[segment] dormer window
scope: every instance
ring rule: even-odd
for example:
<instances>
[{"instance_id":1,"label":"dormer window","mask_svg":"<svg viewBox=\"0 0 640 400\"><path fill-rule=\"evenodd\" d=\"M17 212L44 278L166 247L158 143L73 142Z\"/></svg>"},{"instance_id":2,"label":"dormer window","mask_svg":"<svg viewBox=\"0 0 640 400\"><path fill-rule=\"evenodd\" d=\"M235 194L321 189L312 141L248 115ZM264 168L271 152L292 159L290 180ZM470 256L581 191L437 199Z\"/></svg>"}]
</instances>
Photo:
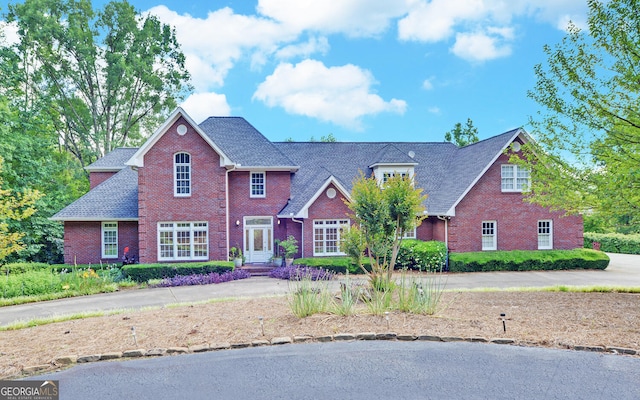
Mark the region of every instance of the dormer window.
<instances>
[{"instance_id":1,"label":"dormer window","mask_svg":"<svg viewBox=\"0 0 640 400\"><path fill-rule=\"evenodd\" d=\"M413 178L414 172L413 166L392 166L386 167L378 166L374 168L374 174L376 178L381 185L383 185L391 178L397 176L404 178Z\"/></svg>"},{"instance_id":2,"label":"dormer window","mask_svg":"<svg viewBox=\"0 0 640 400\"><path fill-rule=\"evenodd\" d=\"M174 156L174 196L179 197L187 197L191 195L191 168L190 155L187 153L176 153Z\"/></svg>"}]
</instances>

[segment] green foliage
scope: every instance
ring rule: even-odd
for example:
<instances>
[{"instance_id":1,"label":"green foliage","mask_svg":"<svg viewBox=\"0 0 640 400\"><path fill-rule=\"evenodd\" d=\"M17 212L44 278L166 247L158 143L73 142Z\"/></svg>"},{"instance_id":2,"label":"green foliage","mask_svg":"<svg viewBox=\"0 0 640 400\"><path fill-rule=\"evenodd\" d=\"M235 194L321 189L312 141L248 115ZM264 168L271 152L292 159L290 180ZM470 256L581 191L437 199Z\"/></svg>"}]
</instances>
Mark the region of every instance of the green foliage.
<instances>
[{"instance_id":1,"label":"green foliage","mask_svg":"<svg viewBox=\"0 0 640 400\"><path fill-rule=\"evenodd\" d=\"M417 276L413 275L410 278L404 270L397 288L398 294L397 308L401 311L410 313L432 315L436 313L441 302L442 296L446 286L446 276L440 273L428 272L426 274Z\"/></svg>"},{"instance_id":2,"label":"green foliage","mask_svg":"<svg viewBox=\"0 0 640 400\"><path fill-rule=\"evenodd\" d=\"M396 269L414 269L428 271L439 271L443 269L445 265L447 253L446 243L437 241L423 241L411 239L407 239L402 242L399 252L396 265Z\"/></svg>"},{"instance_id":3,"label":"green foliage","mask_svg":"<svg viewBox=\"0 0 640 400\"><path fill-rule=\"evenodd\" d=\"M93 10L90 0L27 0L23 3L10 4L6 20L17 23L20 42L4 53L5 61L15 66L11 77L29 101L23 105L28 112L40 106L48 114L63 146L85 166L116 147L137 142L164 118L189 88L186 83L189 77L184 64L185 60L172 28L162 23L153 15L139 15L127 1L111 1L99 10Z\"/></svg>"},{"instance_id":4,"label":"green foliage","mask_svg":"<svg viewBox=\"0 0 640 400\"><path fill-rule=\"evenodd\" d=\"M302 258L294 260L294 264L297 265L309 267L322 268L335 273L343 273L358 274L367 273L371 271L371 267L369 259L363 259L360 265L353 262L353 260L349 257L316 257L314 258Z\"/></svg>"},{"instance_id":5,"label":"green foliage","mask_svg":"<svg viewBox=\"0 0 640 400\"><path fill-rule=\"evenodd\" d=\"M445 133L445 140L453 143L460 147L462 147L479 141L478 132L477 128L473 124L472 120L468 118L464 127L459 122L455 124L453 129L450 131Z\"/></svg>"},{"instance_id":6,"label":"green foliage","mask_svg":"<svg viewBox=\"0 0 640 400\"><path fill-rule=\"evenodd\" d=\"M354 183L351 195L351 199L347 204L352 213L353 224L350 229L360 231L361 239L365 244L371 267L369 277L372 284L377 287L387 287L391 280L391 275L395 265L402 238L407 231L412 230L426 218L424 204L426 196L422 194L422 190L414 187L412 178L398 174L391 177L383 185L372 175L369 179L362 174ZM352 243L345 248L353 259L357 260L361 255L356 253L358 246Z\"/></svg>"},{"instance_id":7,"label":"green foliage","mask_svg":"<svg viewBox=\"0 0 640 400\"><path fill-rule=\"evenodd\" d=\"M535 66L536 87L527 94L544 109L532 120L537 143L523 147L523 157L531 171L531 195L529 200L554 209L562 209L574 214L591 209L604 218L624 216L632 226L640 225L640 87L640 73L637 67L640 63L640 16L637 0L622 0L600 1L589 1L588 29L582 30L574 25L569 25L567 34L560 44L544 47L548 62Z\"/></svg>"},{"instance_id":8,"label":"green foliage","mask_svg":"<svg viewBox=\"0 0 640 400\"><path fill-rule=\"evenodd\" d=\"M596 242L600 244L600 250L604 252L631 254L640 254L640 234L626 235L615 233L605 233L607 234L584 232L584 247L589 249L593 248L593 243Z\"/></svg>"},{"instance_id":9,"label":"green foliage","mask_svg":"<svg viewBox=\"0 0 640 400\"><path fill-rule=\"evenodd\" d=\"M281 241L279 245L283 249L284 257L287 258L292 258L297 254L298 250L298 242L293 235L289 235L286 239Z\"/></svg>"},{"instance_id":10,"label":"green foliage","mask_svg":"<svg viewBox=\"0 0 640 400\"><path fill-rule=\"evenodd\" d=\"M206 262L181 263L169 264L132 264L123 266L122 270L125 275L134 281L141 283L146 282L152 279L158 279L171 278L178 275L190 275L195 274L222 273L233 270L233 262L225 261L210 261Z\"/></svg>"},{"instance_id":11,"label":"green foliage","mask_svg":"<svg viewBox=\"0 0 640 400\"><path fill-rule=\"evenodd\" d=\"M47 269L47 270L51 269L51 265L44 263L18 262L14 263L10 263L0 266L0 275L14 274L12 275L21 274L27 272Z\"/></svg>"},{"instance_id":12,"label":"green foliage","mask_svg":"<svg viewBox=\"0 0 640 400\"><path fill-rule=\"evenodd\" d=\"M449 260L449 272L509 271L556 270L587 269L605 269L609 263L609 258L604 252L587 249L576 249L572 250L514 251L503 251L456 253L451 253Z\"/></svg>"}]
</instances>

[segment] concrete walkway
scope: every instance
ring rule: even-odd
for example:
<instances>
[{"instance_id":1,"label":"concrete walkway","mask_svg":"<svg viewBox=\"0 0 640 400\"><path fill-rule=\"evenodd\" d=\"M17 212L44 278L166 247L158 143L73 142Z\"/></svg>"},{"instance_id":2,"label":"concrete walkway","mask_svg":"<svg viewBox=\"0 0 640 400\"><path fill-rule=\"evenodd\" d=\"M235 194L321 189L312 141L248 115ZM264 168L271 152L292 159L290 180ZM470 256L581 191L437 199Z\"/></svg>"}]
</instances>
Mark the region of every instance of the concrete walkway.
<instances>
[{"instance_id":1,"label":"concrete walkway","mask_svg":"<svg viewBox=\"0 0 640 400\"><path fill-rule=\"evenodd\" d=\"M0 308L0 327L17 321L102 310L137 309L148 307L159 307L177 303L204 301L211 299L275 296L284 295L289 292L289 282L265 277L255 277L248 279L213 285L133 290L20 305ZM501 288L526 287L546 287L559 285L578 286L611 286L640 287L640 255L609 254L612 261L606 270L541 271L525 272L492 272L453 274L446 275L446 289ZM339 282L334 280L330 285L337 290Z\"/></svg>"}]
</instances>

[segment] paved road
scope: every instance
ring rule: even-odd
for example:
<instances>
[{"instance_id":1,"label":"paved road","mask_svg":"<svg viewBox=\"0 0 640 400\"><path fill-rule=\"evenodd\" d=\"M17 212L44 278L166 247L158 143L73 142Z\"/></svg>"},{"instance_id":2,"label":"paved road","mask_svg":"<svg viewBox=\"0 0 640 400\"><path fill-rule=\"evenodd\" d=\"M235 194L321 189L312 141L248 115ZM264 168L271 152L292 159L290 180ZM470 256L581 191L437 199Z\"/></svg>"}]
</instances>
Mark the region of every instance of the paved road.
<instances>
[{"instance_id":1,"label":"paved road","mask_svg":"<svg viewBox=\"0 0 640 400\"><path fill-rule=\"evenodd\" d=\"M640 359L636 358L592 353L471 343L460 343L357 341L253 348L121 362L84 364L65 371L32 378L60 381L60 399L208 399L478 399L640 399Z\"/></svg>"},{"instance_id":2,"label":"paved road","mask_svg":"<svg viewBox=\"0 0 640 400\"><path fill-rule=\"evenodd\" d=\"M289 289L288 282L264 277L255 277L249 279L214 285L148 289L127 291L43 302L0 308L0 326L9 324L15 321L100 310L135 309L186 302L195 302L218 298L257 297L279 295L285 295ZM475 288L546 287L557 285L587 286L596 285L631 286L640 287L640 255L609 254L611 262L607 270L510 272L491 272L456 274L447 274L446 289ZM332 282L336 289L340 282Z\"/></svg>"}]
</instances>

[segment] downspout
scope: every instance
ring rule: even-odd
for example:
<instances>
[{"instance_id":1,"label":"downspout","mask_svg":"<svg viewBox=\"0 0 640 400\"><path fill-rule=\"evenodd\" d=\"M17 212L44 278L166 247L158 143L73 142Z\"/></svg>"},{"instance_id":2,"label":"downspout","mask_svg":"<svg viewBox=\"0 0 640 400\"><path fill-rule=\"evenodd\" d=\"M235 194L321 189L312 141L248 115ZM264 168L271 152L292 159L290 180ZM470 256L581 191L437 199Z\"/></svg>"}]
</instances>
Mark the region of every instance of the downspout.
<instances>
[{"instance_id":1,"label":"downspout","mask_svg":"<svg viewBox=\"0 0 640 400\"><path fill-rule=\"evenodd\" d=\"M298 220L296 220L291 214L291 218L292 222L300 223L301 225L301 254L303 258L305 256L304 251L304 221Z\"/></svg>"},{"instance_id":2,"label":"downspout","mask_svg":"<svg viewBox=\"0 0 640 400\"><path fill-rule=\"evenodd\" d=\"M446 250L445 267L445 271L449 271L449 258L448 237L448 221L451 217L446 217L438 216L438 219L443 220L445 224L445 244Z\"/></svg>"},{"instance_id":3,"label":"downspout","mask_svg":"<svg viewBox=\"0 0 640 400\"><path fill-rule=\"evenodd\" d=\"M226 170L225 179L225 185L226 217L225 222L226 228L226 250L227 258L229 257L230 247L230 222L229 218L230 214L229 207L229 173L235 170L237 166L235 163L232 168Z\"/></svg>"}]
</instances>

